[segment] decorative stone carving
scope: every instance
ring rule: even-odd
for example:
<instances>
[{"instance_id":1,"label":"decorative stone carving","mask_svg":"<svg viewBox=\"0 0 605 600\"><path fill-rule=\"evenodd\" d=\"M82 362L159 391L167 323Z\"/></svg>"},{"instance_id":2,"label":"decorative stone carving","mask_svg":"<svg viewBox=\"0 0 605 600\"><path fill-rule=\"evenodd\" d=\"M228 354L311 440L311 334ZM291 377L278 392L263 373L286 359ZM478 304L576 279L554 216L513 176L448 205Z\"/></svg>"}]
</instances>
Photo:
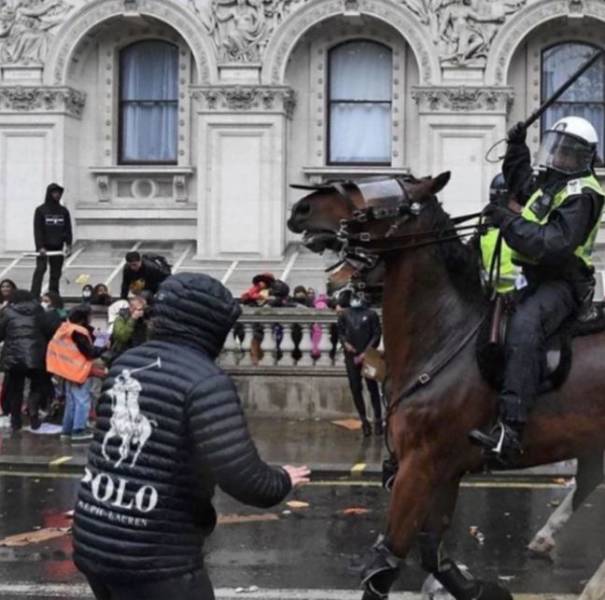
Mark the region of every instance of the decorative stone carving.
<instances>
[{"instance_id":1,"label":"decorative stone carving","mask_svg":"<svg viewBox=\"0 0 605 600\"><path fill-rule=\"evenodd\" d=\"M75 42L80 40L92 29L100 23L116 16L122 16L126 10L124 0L87 0L86 5L69 19L61 29L60 43L54 45L48 57L46 69L50 74L49 80L58 85L67 81L67 66L74 50ZM186 2L192 0L181 0L177 2L162 0L136 0L136 10L144 15L151 15L173 27L183 38L193 53L201 81L208 82L215 80L217 71L214 62L214 52L210 42L205 35L200 35L199 25L186 8Z\"/></svg>"},{"instance_id":2,"label":"decorative stone carving","mask_svg":"<svg viewBox=\"0 0 605 600\"><path fill-rule=\"evenodd\" d=\"M190 6L198 15L216 45L219 61L228 63L237 62L260 62L263 51L272 33L288 14L306 2L308 0L188 0Z\"/></svg>"},{"instance_id":3,"label":"decorative stone carving","mask_svg":"<svg viewBox=\"0 0 605 600\"><path fill-rule=\"evenodd\" d=\"M201 103L202 110L227 112L240 111L273 112L285 113L288 118L292 117L296 104L295 92L290 88L286 87L242 86L216 86L212 87L198 86L192 88L192 97Z\"/></svg>"},{"instance_id":4,"label":"decorative stone carving","mask_svg":"<svg viewBox=\"0 0 605 600\"><path fill-rule=\"evenodd\" d=\"M471 111L506 112L513 100L515 94L511 88L457 86L459 87L413 87L411 96L419 106L419 112L458 112Z\"/></svg>"},{"instance_id":5,"label":"decorative stone carving","mask_svg":"<svg viewBox=\"0 0 605 600\"><path fill-rule=\"evenodd\" d=\"M187 179L184 175L176 175L173 180L173 184L174 196L176 202L188 202Z\"/></svg>"},{"instance_id":6,"label":"decorative stone carving","mask_svg":"<svg viewBox=\"0 0 605 600\"><path fill-rule=\"evenodd\" d=\"M7 64L42 64L46 57L49 45L54 35L56 27L63 22L73 6L64 0L7 0L0 6L0 62Z\"/></svg>"},{"instance_id":7,"label":"decorative stone carving","mask_svg":"<svg viewBox=\"0 0 605 600\"><path fill-rule=\"evenodd\" d=\"M111 193L109 177L106 175L101 175L96 177L97 188L98 192L98 197L100 202L109 202L111 199Z\"/></svg>"},{"instance_id":8,"label":"decorative stone carving","mask_svg":"<svg viewBox=\"0 0 605 600\"><path fill-rule=\"evenodd\" d=\"M439 50L441 64L464 67L484 67L491 44L500 27L508 17L519 10L526 4L527 0L507 0L501 1L489 0L399 0L413 12L430 31L430 36Z\"/></svg>"},{"instance_id":9,"label":"decorative stone carving","mask_svg":"<svg viewBox=\"0 0 605 600\"><path fill-rule=\"evenodd\" d=\"M0 107L5 110L23 112L37 111L52 112L64 112L74 117L81 118L86 100L86 95L79 91L66 87L38 87L12 86L10 87L0 87Z\"/></svg>"}]
</instances>

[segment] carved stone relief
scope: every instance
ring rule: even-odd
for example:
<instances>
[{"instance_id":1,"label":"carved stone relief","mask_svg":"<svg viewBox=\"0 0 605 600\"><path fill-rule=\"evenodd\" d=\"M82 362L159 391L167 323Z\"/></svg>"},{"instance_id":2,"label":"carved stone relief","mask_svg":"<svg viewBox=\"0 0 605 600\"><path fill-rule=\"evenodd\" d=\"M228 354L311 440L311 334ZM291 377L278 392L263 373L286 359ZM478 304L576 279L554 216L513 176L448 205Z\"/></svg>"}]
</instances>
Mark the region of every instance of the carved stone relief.
<instances>
[{"instance_id":1,"label":"carved stone relief","mask_svg":"<svg viewBox=\"0 0 605 600\"><path fill-rule=\"evenodd\" d=\"M66 113L77 118L81 118L86 100L86 95L79 91L65 87L40 87L9 86L0 88L0 105L3 109L22 112L37 111L53 112L57 111Z\"/></svg>"},{"instance_id":2,"label":"carved stone relief","mask_svg":"<svg viewBox=\"0 0 605 600\"><path fill-rule=\"evenodd\" d=\"M65 20L66 16L73 8L72 4L62 0L7 0L0 5L0 62L7 64L42 64L46 57L49 45L54 35L55 29Z\"/></svg>"},{"instance_id":3,"label":"carved stone relief","mask_svg":"<svg viewBox=\"0 0 605 600\"><path fill-rule=\"evenodd\" d=\"M189 5L199 16L203 24L215 43L219 61L224 63L235 62L260 62L263 51L272 33L288 14L304 4L307 0L188 0Z\"/></svg>"},{"instance_id":4,"label":"carved stone relief","mask_svg":"<svg viewBox=\"0 0 605 600\"><path fill-rule=\"evenodd\" d=\"M242 111L276 112L285 113L288 118L292 117L296 104L295 92L290 88L280 87L236 86L205 87L201 86L192 88L192 98L201 103L202 110L215 111L231 111L235 112Z\"/></svg>"},{"instance_id":5,"label":"carved stone relief","mask_svg":"<svg viewBox=\"0 0 605 600\"><path fill-rule=\"evenodd\" d=\"M506 112L513 100L514 94L512 88L500 88L460 86L456 87L414 87L411 94L419 107L419 112L458 112L471 111Z\"/></svg>"},{"instance_id":6,"label":"carved stone relief","mask_svg":"<svg viewBox=\"0 0 605 600\"><path fill-rule=\"evenodd\" d=\"M444 65L464 67L475 66L484 67L491 44L500 27L508 17L518 11L526 4L526 0L399 0L412 11L429 30L431 37L439 52L440 62Z\"/></svg>"}]
</instances>

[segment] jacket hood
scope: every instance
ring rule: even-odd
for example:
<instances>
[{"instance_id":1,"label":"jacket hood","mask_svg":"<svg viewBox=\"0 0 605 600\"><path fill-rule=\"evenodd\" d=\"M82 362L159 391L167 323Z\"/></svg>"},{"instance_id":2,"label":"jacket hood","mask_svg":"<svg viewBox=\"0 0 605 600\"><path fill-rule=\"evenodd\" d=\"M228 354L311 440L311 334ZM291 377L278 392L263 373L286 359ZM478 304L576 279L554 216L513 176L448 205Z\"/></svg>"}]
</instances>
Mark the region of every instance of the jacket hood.
<instances>
[{"instance_id":1,"label":"jacket hood","mask_svg":"<svg viewBox=\"0 0 605 600\"><path fill-rule=\"evenodd\" d=\"M46 203L53 202L54 202L53 198L51 197L51 193L54 191L59 191L63 196L64 188L59 185L55 183L52 183L48 185L46 192L45 201Z\"/></svg>"},{"instance_id":2,"label":"jacket hood","mask_svg":"<svg viewBox=\"0 0 605 600\"><path fill-rule=\"evenodd\" d=\"M205 274L189 273L180 273L167 278L160 286L152 307L152 317L151 326L153 338L176 342L181 341L200 348L214 359L218 356L229 332L241 313L241 308L231 294L219 281Z\"/></svg>"},{"instance_id":3,"label":"jacket hood","mask_svg":"<svg viewBox=\"0 0 605 600\"><path fill-rule=\"evenodd\" d=\"M40 310L40 305L34 300L29 301L21 302L15 304L13 303L7 308L21 315L28 316L34 315L38 311Z\"/></svg>"}]
</instances>

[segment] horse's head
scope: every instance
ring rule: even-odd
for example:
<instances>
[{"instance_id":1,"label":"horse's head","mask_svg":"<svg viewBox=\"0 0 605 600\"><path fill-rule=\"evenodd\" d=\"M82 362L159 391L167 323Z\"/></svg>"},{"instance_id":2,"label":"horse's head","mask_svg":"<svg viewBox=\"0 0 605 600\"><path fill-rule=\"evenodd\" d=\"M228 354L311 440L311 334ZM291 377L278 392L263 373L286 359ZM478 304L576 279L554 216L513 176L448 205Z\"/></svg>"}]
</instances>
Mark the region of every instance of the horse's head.
<instances>
[{"instance_id":1,"label":"horse's head","mask_svg":"<svg viewBox=\"0 0 605 600\"><path fill-rule=\"evenodd\" d=\"M412 234L420 228L422 205L434 197L449 182L450 172L445 172L434 178L429 177L419 180L412 177L397 179L393 178L363 182L334 182L317 188L294 205L288 223L289 229L295 233L304 233L304 244L315 252L321 252L327 248L339 250L346 246L355 246L357 239L360 244L366 244L369 239L378 240L387 239L395 234ZM373 252L379 253L379 249L372 249Z\"/></svg>"}]
</instances>

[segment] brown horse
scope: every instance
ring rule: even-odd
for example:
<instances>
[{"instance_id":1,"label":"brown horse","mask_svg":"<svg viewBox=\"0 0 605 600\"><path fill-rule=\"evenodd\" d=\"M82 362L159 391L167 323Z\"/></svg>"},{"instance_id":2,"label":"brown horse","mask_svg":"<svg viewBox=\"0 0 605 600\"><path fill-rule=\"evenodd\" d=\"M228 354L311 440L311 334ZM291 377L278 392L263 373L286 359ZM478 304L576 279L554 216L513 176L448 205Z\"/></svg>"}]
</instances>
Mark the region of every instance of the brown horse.
<instances>
[{"instance_id":1,"label":"brown horse","mask_svg":"<svg viewBox=\"0 0 605 600\"><path fill-rule=\"evenodd\" d=\"M485 469L485 457L467 441L470 429L486 426L495 419L497 394L482 378L476 361L474 340L488 309L480 283L475 252L453 235L454 225L434 196L449 182L449 172L433 178L400 180L401 195L392 194L388 201L365 198L356 185L322 189L303 198L293 208L288 225L292 231L305 234L305 241L319 251L316 234L326 243L341 242L346 251L380 255L385 263L383 312L385 352L389 379L388 395L389 411L388 435L399 466L392 491L386 534L375 546L364 573L364 600L385 598L415 537L419 540L423 567L434 575L455 598L464 600L477 598L498 600L511 598L508 591L494 583L469 580L441 550L441 540L454 512L460 480L466 474ZM567 381L558 389L541 396L527 425L520 468L541 465L568 459L600 456L605 448L605 377L603 370L605 332L573 340L574 362Z\"/></svg>"}]
</instances>

